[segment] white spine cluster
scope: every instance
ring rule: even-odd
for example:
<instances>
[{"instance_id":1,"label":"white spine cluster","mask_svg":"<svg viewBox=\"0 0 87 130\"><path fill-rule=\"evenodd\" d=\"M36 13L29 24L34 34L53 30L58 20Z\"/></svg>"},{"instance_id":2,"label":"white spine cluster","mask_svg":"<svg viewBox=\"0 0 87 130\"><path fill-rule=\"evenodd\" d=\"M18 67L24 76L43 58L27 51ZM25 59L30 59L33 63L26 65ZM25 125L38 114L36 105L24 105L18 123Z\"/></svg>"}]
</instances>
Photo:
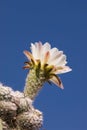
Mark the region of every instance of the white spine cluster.
<instances>
[{"instance_id":1,"label":"white spine cluster","mask_svg":"<svg viewBox=\"0 0 87 130\"><path fill-rule=\"evenodd\" d=\"M32 100L30 98L26 97L24 97L24 94L18 91L13 91L10 87L4 86L1 84L0 85L0 130L39 130L41 128L43 121L43 117L42 112L41 112L33 107L32 102Z\"/></svg>"}]
</instances>

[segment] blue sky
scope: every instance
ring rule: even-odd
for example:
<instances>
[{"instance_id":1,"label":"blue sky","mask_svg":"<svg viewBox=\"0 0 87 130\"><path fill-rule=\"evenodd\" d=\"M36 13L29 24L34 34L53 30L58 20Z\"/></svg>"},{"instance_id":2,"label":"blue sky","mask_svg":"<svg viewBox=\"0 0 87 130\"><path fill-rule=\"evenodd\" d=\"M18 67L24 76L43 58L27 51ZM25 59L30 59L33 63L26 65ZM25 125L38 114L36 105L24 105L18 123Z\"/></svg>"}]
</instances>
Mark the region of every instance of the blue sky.
<instances>
[{"instance_id":1,"label":"blue sky","mask_svg":"<svg viewBox=\"0 0 87 130\"><path fill-rule=\"evenodd\" d=\"M34 106L43 112L44 118L44 123L43 128L46 130L87 130L87 72L87 60L86 56L87 48L86 46L87 42L87 0L72 0L74 1L66 0L43 0L45 1L39 0L14 0L16 1L8 0L0 0L0 81L6 85L11 86L14 90L18 90L23 91L26 76L28 71L22 69L23 64L26 59L22 51L26 49L28 50L31 42L40 41L45 42L47 41L51 43L52 47L56 47L63 51L67 56L68 64L73 70L72 72L60 75L64 85L64 90L59 89L55 85L49 86L49 84L45 84L43 88L38 96L35 101Z\"/></svg>"}]
</instances>

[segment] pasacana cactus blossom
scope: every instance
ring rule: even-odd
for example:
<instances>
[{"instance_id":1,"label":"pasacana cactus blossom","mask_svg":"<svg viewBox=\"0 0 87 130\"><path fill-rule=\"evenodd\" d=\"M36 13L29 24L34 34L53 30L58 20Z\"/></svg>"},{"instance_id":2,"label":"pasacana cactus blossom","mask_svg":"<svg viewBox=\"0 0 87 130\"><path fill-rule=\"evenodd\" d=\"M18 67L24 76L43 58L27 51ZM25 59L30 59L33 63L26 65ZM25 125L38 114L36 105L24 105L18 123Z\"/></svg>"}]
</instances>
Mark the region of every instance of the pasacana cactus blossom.
<instances>
[{"instance_id":1,"label":"pasacana cactus blossom","mask_svg":"<svg viewBox=\"0 0 87 130\"><path fill-rule=\"evenodd\" d=\"M52 48L51 50L51 45L48 43L43 44L40 42L36 42L35 44L31 43L31 53L28 51L24 51L24 53L27 57L29 61L25 63L24 69L29 69L29 72L27 76L24 91L24 93L18 92L20 91L15 91L9 87L2 84L0 84L0 130L40 130L41 126L42 128L43 120L43 113L38 110L34 108L32 103L40 89L41 89L45 82L52 82L62 89L64 88L62 83L58 75L62 73L65 73L71 71L71 70L72 69L65 65L67 64L66 59L66 55L63 54L63 51L60 51L56 48Z\"/></svg>"},{"instance_id":2,"label":"pasacana cactus blossom","mask_svg":"<svg viewBox=\"0 0 87 130\"><path fill-rule=\"evenodd\" d=\"M51 45L47 42L44 44L41 43L43 42L35 42L35 44L31 43L31 52L30 52L26 50L24 52L25 56L27 57L29 61L25 62L25 66L22 68L27 69L29 69L29 72L27 76L25 85L24 92L25 96L27 96L33 100L36 96L39 91L42 87L45 82L50 82L48 83L52 82L62 89L64 88L62 83L58 75L59 74L65 73L71 71L71 68L67 66L66 67L67 62L66 59L66 55L62 53L64 52L62 51L60 51L56 48L51 48Z\"/></svg>"}]
</instances>

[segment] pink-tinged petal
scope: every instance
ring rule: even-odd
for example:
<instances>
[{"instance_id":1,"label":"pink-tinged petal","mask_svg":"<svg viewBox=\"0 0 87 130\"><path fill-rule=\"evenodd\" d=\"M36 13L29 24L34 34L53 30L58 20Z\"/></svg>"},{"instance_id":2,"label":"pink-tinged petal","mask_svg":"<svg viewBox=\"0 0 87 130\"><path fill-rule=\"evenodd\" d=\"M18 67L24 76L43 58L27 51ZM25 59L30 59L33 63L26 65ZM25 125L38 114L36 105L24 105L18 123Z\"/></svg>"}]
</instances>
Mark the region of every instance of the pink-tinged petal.
<instances>
[{"instance_id":1,"label":"pink-tinged petal","mask_svg":"<svg viewBox=\"0 0 87 130\"><path fill-rule=\"evenodd\" d=\"M61 66L57 67L54 71L55 74L59 74L66 73L72 71L72 69L70 67L66 66Z\"/></svg>"},{"instance_id":2,"label":"pink-tinged petal","mask_svg":"<svg viewBox=\"0 0 87 130\"><path fill-rule=\"evenodd\" d=\"M45 57L49 57L45 55L49 55L48 54L48 51L50 51L51 47L49 43L47 41L42 47L40 59L43 66L44 62L46 63L45 58ZM47 53L47 54L46 54L46 53Z\"/></svg>"},{"instance_id":3,"label":"pink-tinged petal","mask_svg":"<svg viewBox=\"0 0 87 130\"><path fill-rule=\"evenodd\" d=\"M32 55L29 51L26 50L23 52L28 59L29 60L33 59L34 60L33 56Z\"/></svg>"},{"instance_id":4,"label":"pink-tinged petal","mask_svg":"<svg viewBox=\"0 0 87 130\"><path fill-rule=\"evenodd\" d=\"M62 89L64 89L63 85L59 77L58 78L54 76L49 80L52 82Z\"/></svg>"},{"instance_id":5,"label":"pink-tinged petal","mask_svg":"<svg viewBox=\"0 0 87 130\"><path fill-rule=\"evenodd\" d=\"M36 50L36 55L37 55L36 59L40 59L42 51L42 43L41 42L36 42L35 44L36 48L35 52Z\"/></svg>"},{"instance_id":6,"label":"pink-tinged petal","mask_svg":"<svg viewBox=\"0 0 87 130\"><path fill-rule=\"evenodd\" d=\"M50 56L50 55L49 51L47 51L44 57L44 62L42 63L46 64L47 63Z\"/></svg>"},{"instance_id":7,"label":"pink-tinged petal","mask_svg":"<svg viewBox=\"0 0 87 130\"><path fill-rule=\"evenodd\" d=\"M31 67L29 65L25 65L24 67L23 65L23 69L29 69Z\"/></svg>"}]
</instances>

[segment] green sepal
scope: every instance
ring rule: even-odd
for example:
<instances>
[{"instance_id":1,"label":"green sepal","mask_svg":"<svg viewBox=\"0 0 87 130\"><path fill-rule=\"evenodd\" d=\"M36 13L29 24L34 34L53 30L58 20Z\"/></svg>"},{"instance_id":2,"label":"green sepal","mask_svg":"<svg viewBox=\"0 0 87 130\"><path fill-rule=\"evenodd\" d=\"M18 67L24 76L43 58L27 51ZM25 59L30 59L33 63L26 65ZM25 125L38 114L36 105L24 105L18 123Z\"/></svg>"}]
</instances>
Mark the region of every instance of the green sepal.
<instances>
[{"instance_id":1,"label":"green sepal","mask_svg":"<svg viewBox=\"0 0 87 130\"><path fill-rule=\"evenodd\" d=\"M36 75L38 78L40 73L41 68L41 64L40 60L37 60L37 64L35 65Z\"/></svg>"},{"instance_id":2,"label":"green sepal","mask_svg":"<svg viewBox=\"0 0 87 130\"><path fill-rule=\"evenodd\" d=\"M49 66L46 64L44 68L44 75L47 80L50 78L50 73L52 72L53 68L53 66Z\"/></svg>"}]
</instances>

